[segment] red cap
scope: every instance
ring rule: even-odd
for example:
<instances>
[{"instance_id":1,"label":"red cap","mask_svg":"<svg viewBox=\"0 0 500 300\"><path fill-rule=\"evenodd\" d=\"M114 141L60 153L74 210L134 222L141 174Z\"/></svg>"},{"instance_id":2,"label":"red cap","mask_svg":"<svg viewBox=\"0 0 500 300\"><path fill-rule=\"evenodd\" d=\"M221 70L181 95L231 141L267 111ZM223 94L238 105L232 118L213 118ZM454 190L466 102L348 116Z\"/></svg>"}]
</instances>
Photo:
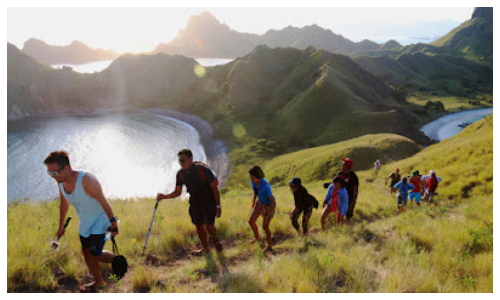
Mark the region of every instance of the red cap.
<instances>
[{"instance_id":1,"label":"red cap","mask_svg":"<svg viewBox=\"0 0 500 300\"><path fill-rule=\"evenodd\" d=\"M353 167L353 163L352 159L348 158L342 158L342 160L350 167L348 168L352 168Z\"/></svg>"}]
</instances>

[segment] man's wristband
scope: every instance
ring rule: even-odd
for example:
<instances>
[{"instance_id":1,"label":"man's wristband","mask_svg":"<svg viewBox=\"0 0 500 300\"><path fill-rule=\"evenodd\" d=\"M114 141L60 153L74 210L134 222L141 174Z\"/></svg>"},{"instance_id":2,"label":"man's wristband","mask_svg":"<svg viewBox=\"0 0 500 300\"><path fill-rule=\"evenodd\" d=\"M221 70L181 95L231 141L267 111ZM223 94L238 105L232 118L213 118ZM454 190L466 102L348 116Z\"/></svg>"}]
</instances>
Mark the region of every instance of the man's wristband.
<instances>
[{"instance_id":1,"label":"man's wristband","mask_svg":"<svg viewBox=\"0 0 500 300\"><path fill-rule=\"evenodd\" d=\"M223 207L220 205L216 205L216 208L221 209Z\"/></svg>"},{"instance_id":2,"label":"man's wristband","mask_svg":"<svg viewBox=\"0 0 500 300\"><path fill-rule=\"evenodd\" d=\"M113 222L117 222L118 220L119 219L115 216L112 216L114 217L108 220L112 223Z\"/></svg>"}]
</instances>

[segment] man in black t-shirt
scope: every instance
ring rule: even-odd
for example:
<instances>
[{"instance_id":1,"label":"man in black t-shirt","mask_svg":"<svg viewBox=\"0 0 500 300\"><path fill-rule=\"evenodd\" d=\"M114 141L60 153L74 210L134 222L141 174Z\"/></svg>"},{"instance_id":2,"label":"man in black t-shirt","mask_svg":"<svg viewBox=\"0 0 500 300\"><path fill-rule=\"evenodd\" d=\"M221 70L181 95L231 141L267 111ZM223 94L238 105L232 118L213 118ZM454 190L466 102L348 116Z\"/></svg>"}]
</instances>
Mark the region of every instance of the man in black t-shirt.
<instances>
[{"instance_id":1,"label":"man in black t-shirt","mask_svg":"<svg viewBox=\"0 0 500 300\"><path fill-rule=\"evenodd\" d=\"M342 158L341 170L336 175L343 179L345 186L345 188L348 194L349 207L346 216L346 223L349 224L353 215L354 207L355 207L358 194L359 181L357 176L353 170L352 172L353 162L350 158Z\"/></svg>"},{"instance_id":2,"label":"man in black t-shirt","mask_svg":"<svg viewBox=\"0 0 500 300\"><path fill-rule=\"evenodd\" d=\"M394 185L401 181L401 176L399 173L399 169L398 167L395 171L386 177L385 184L383 185L386 185L388 180L391 179L390 188L391 194L398 191L398 189L394 187Z\"/></svg>"},{"instance_id":3,"label":"man in black t-shirt","mask_svg":"<svg viewBox=\"0 0 500 300\"><path fill-rule=\"evenodd\" d=\"M197 227L197 232L204 250L196 250L191 253L194 255L201 255L210 251L207 239L207 231L211 236L217 251L222 251L222 246L216 235L215 218L221 216L220 194L217 186L217 182L216 178L210 169L205 164L193 162L192 152L188 149L183 149L178 154L179 162L181 167L176 176L176 187L174 192L166 195L160 193L156 196L158 201L165 199L175 198L181 195L183 185L185 184L190 195L189 204L189 214L193 224Z\"/></svg>"}]
</instances>

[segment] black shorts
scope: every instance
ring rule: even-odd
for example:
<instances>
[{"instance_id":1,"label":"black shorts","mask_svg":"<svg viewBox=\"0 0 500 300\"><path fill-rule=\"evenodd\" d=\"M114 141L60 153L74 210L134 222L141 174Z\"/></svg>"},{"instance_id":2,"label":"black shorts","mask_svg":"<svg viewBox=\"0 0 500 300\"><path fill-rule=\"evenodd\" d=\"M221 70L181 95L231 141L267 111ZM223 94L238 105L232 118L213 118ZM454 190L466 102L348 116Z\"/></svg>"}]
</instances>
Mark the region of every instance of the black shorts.
<instances>
[{"instance_id":1,"label":"black shorts","mask_svg":"<svg viewBox=\"0 0 500 300\"><path fill-rule=\"evenodd\" d=\"M92 234L87 238L80 236L81 246L82 244L82 249L90 249L90 254L93 256L101 256L105 241L104 238L105 238L105 234Z\"/></svg>"},{"instance_id":2,"label":"black shorts","mask_svg":"<svg viewBox=\"0 0 500 300\"><path fill-rule=\"evenodd\" d=\"M215 202L203 201L205 202L201 202L191 203L189 209L189 214L191 218L193 224L197 226L204 224L209 225L214 225L215 221L216 213L216 206Z\"/></svg>"}]
</instances>

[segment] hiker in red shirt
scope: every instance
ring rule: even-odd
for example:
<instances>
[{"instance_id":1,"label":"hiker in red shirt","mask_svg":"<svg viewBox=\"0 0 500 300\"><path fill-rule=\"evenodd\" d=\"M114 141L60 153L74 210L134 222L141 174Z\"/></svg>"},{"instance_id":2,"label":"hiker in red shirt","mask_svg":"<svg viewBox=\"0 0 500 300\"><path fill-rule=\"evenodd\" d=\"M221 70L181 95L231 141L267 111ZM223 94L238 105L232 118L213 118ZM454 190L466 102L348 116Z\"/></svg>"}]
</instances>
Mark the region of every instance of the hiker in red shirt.
<instances>
[{"instance_id":1,"label":"hiker in red shirt","mask_svg":"<svg viewBox=\"0 0 500 300\"><path fill-rule=\"evenodd\" d=\"M436 194L436 190L438 186L438 184L442 179L436 175L435 171L431 170L429 175L424 176L422 179L423 179L425 183L425 187L424 200L430 202L428 203L432 203L433 199L433 198Z\"/></svg>"},{"instance_id":2,"label":"hiker in red shirt","mask_svg":"<svg viewBox=\"0 0 500 300\"><path fill-rule=\"evenodd\" d=\"M421 192L421 175L420 175L418 170L414 170L411 177L409 177L409 183L414 186L414 188L409 194L408 200L409 199L413 204L413 200L415 200L415 204L419 206L420 206Z\"/></svg>"}]
</instances>

